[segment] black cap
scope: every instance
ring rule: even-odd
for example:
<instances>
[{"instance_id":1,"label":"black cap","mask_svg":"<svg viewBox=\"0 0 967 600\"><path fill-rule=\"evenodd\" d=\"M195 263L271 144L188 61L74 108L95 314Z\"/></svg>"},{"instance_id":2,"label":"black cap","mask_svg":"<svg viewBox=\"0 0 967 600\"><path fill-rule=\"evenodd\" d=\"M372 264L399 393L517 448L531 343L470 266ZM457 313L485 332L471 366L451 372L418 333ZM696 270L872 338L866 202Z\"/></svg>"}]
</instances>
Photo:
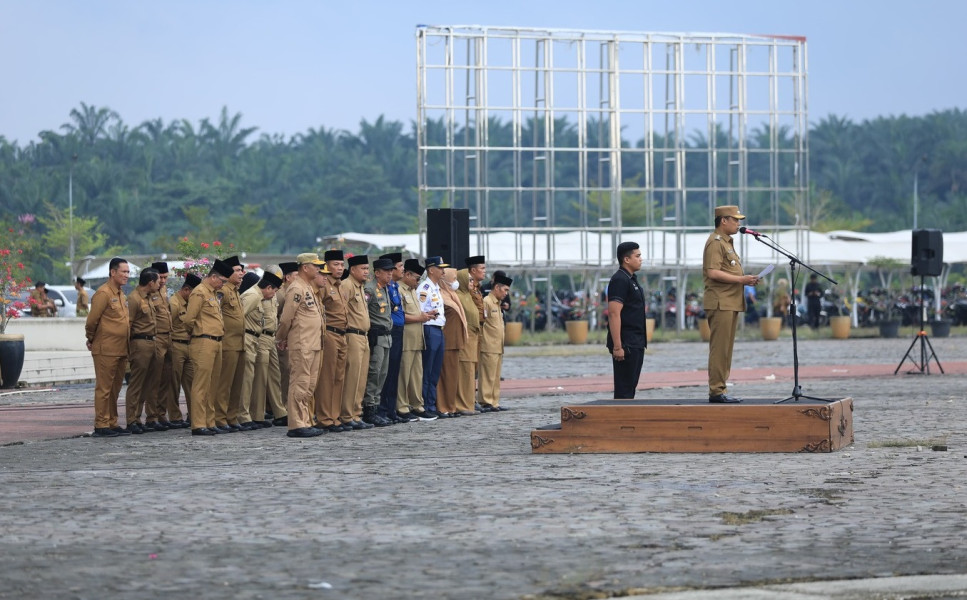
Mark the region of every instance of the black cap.
<instances>
[{"instance_id":1,"label":"black cap","mask_svg":"<svg viewBox=\"0 0 967 600\"><path fill-rule=\"evenodd\" d=\"M485 258L482 254L478 256L473 256L465 258L465 264L467 268L477 265L481 264L485 264Z\"/></svg>"},{"instance_id":2,"label":"black cap","mask_svg":"<svg viewBox=\"0 0 967 600\"><path fill-rule=\"evenodd\" d=\"M76 279L76 283L78 283L83 286L86 285L87 281L82 278L78 276Z\"/></svg>"},{"instance_id":3,"label":"black cap","mask_svg":"<svg viewBox=\"0 0 967 600\"><path fill-rule=\"evenodd\" d=\"M443 268L451 266L449 264L445 263L442 256L429 256L425 262L425 266L428 268L432 266Z\"/></svg>"},{"instance_id":4,"label":"black cap","mask_svg":"<svg viewBox=\"0 0 967 600\"><path fill-rule=\"evenodd\" d=\"M184 287L188 287L193 288L198 286L201 282L201 278L196 274L192 273L188 273L185 277Z\"/></svg>"},{"instance_id":5,"label":"black cap","mask_svg":"<svg viewBox=\"0 0 967 600\"><path fill-rule=\"evenodd\" d=\"M264 289L269 286L272 286L277 288L281 287L282 283L282 279L277 276L271 272L265 271L260 282L257 284L260 288Z\"/></svg>"},{"instance_id":6,"label":"black cap","mask_svg":"<svg viewBox=\"0 0 967 600\"><path fill-rule=\"evenodd\" d=\"M388 253L380 256L379 259L389 259L395 264L403 261L402 254L401 252L394 252Z\"/></svg>"},{"instance_id":7,"label":"black cap","mask_svg":"<svg viewBox=\"0 0 967 600\"><path fill-rule=\"evenodd\" d=\"M395 269L395 263L391 259L385 258L381 258L374 261L373 266L374 270L390 270L390 271Z\"/></svg>"},{"instance_id":8,"label":"black cap","mask_svg":"<svg viewBox=\"0 0 967 600\"><path fill-rule=\"evenodd\" d=\"M426 269L421 265L417 259L407 259L404 263L404 270L415 273L420 276L422 276Z\"/></svg>"},{"instance_id":9,"label":"black cap","mask_svg":"<svg viewBox=\"0 0 967 600\"><path fill-rule=\"evenodd\" d=\"M279 264L283 276L288 274L294 272L298 271L299 266L297 262L284 262Z\"/></svg>"},{"instance_id":10,"label":"black cap","mask_svg":"<svg viewBox=\"0 0 967 600\"><path fill-rule=\"evenodd\" d=\"M506 276L502 274L495 274L493 278L494 285L501 284L511 286L513 282L513 279Z\"/></svg>"},{"instance_id":11,"label":"black cap","mask_svg":"<svg viewBox=\"0 0 967 600\"><path fill-rule=\"evenodd\" d=\"M232 256L227 258L223 261L231 267L233 268L237 266L244 268L244 265L241 264L238 256Z\"/></svg>"},{"instance_id":12,"label":"black cap","mask_svg":"<svg viewBox=\"0 0 967 600\"><path fill-rule=\"evenodd\" d=\"M231 277L234 271L233 267L220 259L216 259L213 264L212 270L223 277L227 278Z\"/></svg>"},{"instance_id":13,"label":"black cap","mask_svg":"<svg viewBox=\"0 0 967 600\"><path fill-rule=\"evenodd\" d=\"M324 254L324 261L339 261L344 260L344 254L342 250L327 250Z\"/></svg>"},{"instance_id":14,"label":"black cap","mask_svg":"<svg viewBox=\"0 0 967 600\"><path fill-rule=\"evenodd\" d=\"M350 268L354 266L364 264L368 264L369 260L367 255L354 255L348 259L347 263Z\"/></svg>"},{"instance_id":15,"label":"black cap","mask_svg":"<svg viewBox=\"0 0 967 600\"><path fill-rule=\"evenodd\" d=\"M239 287L239 294L243 293L259 282L259 278L257 274L253 272L247 272L243 277L242 281Z\"/></svg>"},{"instance_id":16,"label":"black cap","mask_svg":"<svg viewBox=\"0 0 967 600\"><path fill-rule=\"evenodd\" d=\"M151 264L151 268L155 269L161 274L165 274L169 273L169 268L167 262L160 261L158 262L154 262Z\"/></svg>"}]
</instances>

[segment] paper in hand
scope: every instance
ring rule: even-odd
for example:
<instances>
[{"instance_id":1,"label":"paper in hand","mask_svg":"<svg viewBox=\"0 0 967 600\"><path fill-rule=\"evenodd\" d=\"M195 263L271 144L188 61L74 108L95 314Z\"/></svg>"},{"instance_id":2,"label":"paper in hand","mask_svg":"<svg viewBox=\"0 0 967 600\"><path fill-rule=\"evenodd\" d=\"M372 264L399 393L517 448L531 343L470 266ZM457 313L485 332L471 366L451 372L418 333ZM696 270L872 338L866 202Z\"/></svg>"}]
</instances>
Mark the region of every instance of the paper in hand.
<instances>
[{"instance_id":1,"label":"paper in hand","mask_svg":"<svg viewBox=\"0 0 967 600\"><path fill-rule=\"evenodd\" d=\"M774 270L774 266L775 265L771 264L767 266L757 275L757 278L761 279L770 273Z\"/></svg>"}]
</instances>

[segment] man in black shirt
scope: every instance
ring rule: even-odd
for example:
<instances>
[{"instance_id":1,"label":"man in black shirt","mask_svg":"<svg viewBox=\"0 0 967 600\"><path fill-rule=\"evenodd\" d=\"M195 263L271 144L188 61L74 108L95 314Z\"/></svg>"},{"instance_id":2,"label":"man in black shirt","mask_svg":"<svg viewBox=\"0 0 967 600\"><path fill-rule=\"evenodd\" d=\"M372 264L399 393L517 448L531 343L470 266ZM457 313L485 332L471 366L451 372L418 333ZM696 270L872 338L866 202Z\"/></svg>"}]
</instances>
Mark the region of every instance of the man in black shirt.
<instances>
[{"instance_id":1,"label":"man in black shirt","mask_svg":"<svg viewBox=\"0 0 967 600\"><path fill-rule=\"evenodd\" d=\"M810 327L814 329L819 328L820 315L822 308L821 300L823 295L823 291L816 274L811 274L809 283L805 286L805 294L807 298L808 319Z\"/></svg>"},{"instance_id":2,"label":"man in black shirt","mask_svg":"<svg viewBox=\"0 0 967 600\"><path fill-rule=\"evenodd\" d=\"M607 347L613 358L614 386L614 399L633 399L643 363L644 352L646 345L644 293L635 275L642 265L642 259L638 244L633 242L623 242L617 246L617 257L620 267L611 278L607 290L609 329L607 339Z\"/></svg>"}]
</instances>

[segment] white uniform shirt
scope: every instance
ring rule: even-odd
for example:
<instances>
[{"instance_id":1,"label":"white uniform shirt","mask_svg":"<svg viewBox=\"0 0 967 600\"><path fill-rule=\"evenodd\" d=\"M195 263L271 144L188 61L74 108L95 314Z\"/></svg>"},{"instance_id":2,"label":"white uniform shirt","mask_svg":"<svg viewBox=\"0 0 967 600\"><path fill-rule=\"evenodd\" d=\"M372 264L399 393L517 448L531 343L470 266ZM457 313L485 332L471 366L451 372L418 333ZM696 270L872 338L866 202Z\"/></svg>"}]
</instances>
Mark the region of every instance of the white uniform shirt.
<instances>
[{"instance_id":1,"label":"white uniform shirt","mask_svg":"<svg viewBox=\"0 0 967 600\"><path fill-rule=\"evenodd\" d=\"M443 327L446 321L444 314L444 305L441 294L440 287L427 278L417 287L417 296L421 311L426 312L438 311L438 316L434 319L428 321L423 325L433 325Z\"/></svg>"}]
</instances>

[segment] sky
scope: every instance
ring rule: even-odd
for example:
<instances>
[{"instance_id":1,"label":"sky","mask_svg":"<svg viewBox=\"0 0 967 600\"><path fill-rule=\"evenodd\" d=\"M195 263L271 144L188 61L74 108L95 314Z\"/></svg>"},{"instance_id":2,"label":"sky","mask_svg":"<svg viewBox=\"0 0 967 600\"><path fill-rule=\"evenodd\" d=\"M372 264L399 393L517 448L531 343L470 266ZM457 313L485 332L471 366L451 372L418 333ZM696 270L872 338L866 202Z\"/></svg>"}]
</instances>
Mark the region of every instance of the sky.
<instances>
[{"instance_id":1,"label":"sky","mask_svg":"<svg viewBox=\"0 0 967 600\"><path fill-rule=\"evenodd\" d=\"M409 124L416 115L416 25L474 25L645 32L698 32L800 35L808 39L808 115L812 124L833 113L860 121L880 116L917 115L967 106L967 37L962 30L967 20L967 3L959 0L811 0L807 2L743 0L552 0L421 1L411 0L167 0L149 3L138 0L0 0L0 135L23 146L38 139L40 130L59 130L80 103L113 109L130 128L153 118L216 121L223 106L242 115L242 127L258 127L258 134L292 135L319 127L357 131L361 120L375 121L380 115Z\"/></svg>"}]
</instances>

